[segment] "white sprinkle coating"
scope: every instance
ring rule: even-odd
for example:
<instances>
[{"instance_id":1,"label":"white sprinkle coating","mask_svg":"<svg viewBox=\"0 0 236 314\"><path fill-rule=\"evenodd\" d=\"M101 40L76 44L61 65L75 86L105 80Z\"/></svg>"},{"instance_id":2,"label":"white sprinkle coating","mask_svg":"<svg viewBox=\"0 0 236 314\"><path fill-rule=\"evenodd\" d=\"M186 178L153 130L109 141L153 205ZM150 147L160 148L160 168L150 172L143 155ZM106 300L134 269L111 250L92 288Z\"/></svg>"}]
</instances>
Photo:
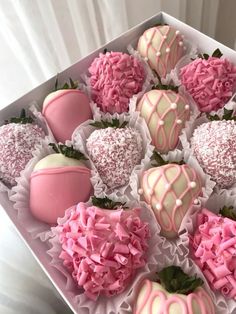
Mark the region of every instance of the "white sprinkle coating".
<instances>
[{"instance_id":1,"label":"white sprinkle coating","mask_svg":"<svg viewBox=\"0 0 236 314\"><path fill-rule=\"evenodd\" d=\"M214 181L222 188L227 188L236 183L236 122L232 120L227 121L223 120L224 121L214 121L202 124L195 130L193 136L191 140L191 144L192 150L205 172L211 176Z\"/></svg>"},{"instance_id":2,"label":"white sprinkle coating","mask_svg":"<svg viewBox=\"0 0 236 314\"><path fill-rule=\"evenodd\" d=\"M19 177L22 170L24 170L27 164L32 157L32 153L36 146L45 136L44 131L37 125L29 124L22 124L10 123L0 127L0 179L6 184L12 186L16 184L15 178Z\"/></svg>"},{"instance_id":3,"label":"white sprinkle coating","mask_svg":"<svg viewBox=\"0 0 236 314\"><path fill-rule=\"evenodd\" d=\"M90 157L94 164L101 178L106 185L111 188L114 188L122 186L128 183L130 178L131 173L135 165L139 164L142 158L142 139L140 133L136 130L132 128L110 128L96 130L91 134L87 140L86 146Z\"/></svg>"}]
</instances>

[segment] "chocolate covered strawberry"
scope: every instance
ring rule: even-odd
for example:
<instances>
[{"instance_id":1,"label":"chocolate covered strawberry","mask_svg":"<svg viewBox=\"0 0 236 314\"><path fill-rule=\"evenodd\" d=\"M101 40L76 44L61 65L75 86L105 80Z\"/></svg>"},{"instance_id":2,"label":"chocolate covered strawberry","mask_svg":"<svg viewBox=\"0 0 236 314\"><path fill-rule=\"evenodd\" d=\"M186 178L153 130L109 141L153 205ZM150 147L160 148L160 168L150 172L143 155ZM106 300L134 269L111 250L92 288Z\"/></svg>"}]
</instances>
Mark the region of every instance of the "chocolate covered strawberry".
<instances>
[{"instance_id":1,"label":"chocolate covered strawberry","mask_svg":"<svg viewBox=\"0 0 236 314\"><path fill-rule=\"evenodd\" d=\"M68 147L65 145L56 146L55 144L51 144L56 152L55 154L48 155L36 164L30 178L30 209L32 213L37 219L50 224L56 223L57 219L63 216L66 209L79 202L88 200L93 190L91 182L90 183L91 172L84 163L85 157L82 153L73 149L73 147Z\"/></svg>"},{"instance_id":2,"label":"chocolate covered strawberry","mask_svg":"<svg viewBox=\"0 0 236 314\"><path fill-rule=\"evenodd\" d=\"M170 266L165 268L159 273L160 283L151 281L147 279L143 281L139 289L132 313L135 314L155 314L159 313L168 314L215 314L215 308L210 296L201 286L203 285L203 281L195 276L191 277L184 273L180 267L174 266Z\"/></svg>"},{"instance_id":3,"label":"chocolate covered strawberry","mask_svg":"<svg viewBox=\"0 0 236 314\"><path fill-rule=\"evenodd\" d=\"M186 99L178 93L178 89L170 85L165 85L159 84L155 86L154 85L154 89L144 94L137 107L137 111L139 111L141 116L145 119L152 138L152 142L158 151L162 153L166 153L171 150L175 149L178 143L180 134L185 125L185 122L189 119L190 113L190 108L188 103Z\"/></svg>"},{"instance_id":4,"label":"chocolate covered strawberry","mask_svg":"<svg viewBox=\"0 0 236 314\"><path fill-rule=\"evenodd\" d=\"M42 141L45 136L44 131L37 125L32 122L34 122L31 117L27 117L24 108L21 113L20 117L16 117L12 118L0 127L0 179L5 185L12 186L16 184L16 178L20 176L21 171L24 170L27 164L33 156L33 152L38 144Z\"/></svg>"},{"instance_id":5,"label":"chocolate covered strawberry","mask_svg":"<svg viewBox=\"0 0 236 314\"><path fill-rule=\"evenodd\" d=\"M101 294L105 295L109 297L121 293L128 285L138 269L144 266L146 262L145 253L148 247L148 240L150 236L149 226L147 222L143 221L140 216L140 208L124 209L125 204L113 202L107 198L103 199L99 198L92 198L93 205L89 205L81 203L68 209L56 228L59 235L59 240L62 246L60 257L65 265L71 273L77 285L84 288L86 295L90 298L95 299Z\"/></svg>"},{"instance_id":6,"label":"chocolate covered strawberry","mask_svg":"<svg viewBox=\"0 0 236 314\"><path fill-rule=\"evenodd\" d=\"M149 169L143 173L140 182L140 187L139 192L150 206L153 210L157 220L161 228L161 232L165 237L170 238L176 237L178 235L178 231L182 221L186 213L196 201L197 197L201 194L202 186L201 179L196 171L187 164L168 163L163 160L159 154L155 153L155 156L163 165Z\"/></svg>"},{"instance_id":7,"label":"chocolate covered strawberry","mask_svg":"<svg viewBox=\"0 0 236 314\"><path fill-rule=\"evenodd\" d=\"M188 64L181 69L180 74L181 81L185 88L191 95L197 104L200 111L203 112L207 112L216 111L224 106L232 96L235 91L236 85L236 66L227 59L222 57L222 52L218 49L213 52L212 56L206 55L208 54L199 55L197 59Z\"/></svg>"},{"instance_id":8,"label":"chocolate covered strawberry","mask_svg":"<svg viewBox=\"0 0 236 314\"><path fill-rule=\"evenodd\" d=\"M212 288L213 289L219 291L227 298L236 300L236 290L235 286L236 280L236 274L235 272L236 262L236 209L232 206L228 207L224 206L220 211L218 215L206 209L202 209L201 213L198 214L197 221L197 225L194 234L190 236L190 242L196 262L204 274Z\"/></svg>"},{"instance_id":9,"label":"chocolate covered strawberry","mask_svg":"<svg viewBox=\"0 0 236 314\"><path fill-rule=\"evenodd\" d=\"M92 133L87 140L86 146L90 157L94 164L102 180L108 187L113 189L127 184L129 180L132 171L135 166L141 162L142 156L142 138L140 133L135 129L127 126L126 122L120 124L119 120L113 118L112 122L102 121L93 123L93 127L99 128Z\"/></svg>"},{"instance_id":10,"label":"chocolate covered strawberry","mask_svg":"<svg viewBox=\"0 0 236 314\"><path fill-rule=\"evenodd\" d=\"M92 118L92 113L87 95L83 92L77 89L77 85L70 79L70 84L66 84L62 87L58 88L56 80L55 91L49 94L44 100L42 113L46 120L56 140L63 143L67 140L70 140L73 132L75 128L85 121Z\"/></svg>"}]
</instances>

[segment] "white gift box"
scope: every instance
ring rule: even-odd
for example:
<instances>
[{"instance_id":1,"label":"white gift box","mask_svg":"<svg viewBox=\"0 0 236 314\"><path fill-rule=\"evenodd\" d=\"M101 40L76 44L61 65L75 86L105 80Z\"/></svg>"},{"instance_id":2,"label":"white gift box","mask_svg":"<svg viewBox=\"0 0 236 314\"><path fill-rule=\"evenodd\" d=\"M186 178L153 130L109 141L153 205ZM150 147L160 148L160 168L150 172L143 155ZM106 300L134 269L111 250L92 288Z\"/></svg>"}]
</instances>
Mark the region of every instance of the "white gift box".
<instances>
[{"instance_id":1,"label":"white gift box","mask_svg":"<svg viewBox=\"0 0 236 314\"><path fill-rule=\"evenodd\" d=\"M106 48L109 50L118 51L127 51L127 47L130 43L136 48L137 41L144 31L150 27L161 22L169 24L179 30L190 43L194 43L200 51L211 54L218 47L226 57L236 64L236 52L213 39L205 35L182 22L163 12L159 12L159 13L147 20L146 20L107 44L100 48L59 74L60 81L66 80L70 77L75 78L79 78L82 73L85 73L88 67L96 56ZM18 232L29 248L36 259L50 279L65 301L74 313L79 313L78 310L73 302L73 296L65 290L65 279L63 275L59 273L49 265L50 257L46 252L48 249L48 245L38 239L32 239L31 235L26 230L23 225L19 223L17 216L17 212L13 207L13 203L9 201L7 193L1 192L0 195L0 203L15 226ZM22 108L27 108L28 105L34 101L41 105L46 95L50 93L53 90L56 77L52 77L52 78L0 111L0 122L2 125L4 121L10 117L19 114Z\"/></svg>"}]
</instances>

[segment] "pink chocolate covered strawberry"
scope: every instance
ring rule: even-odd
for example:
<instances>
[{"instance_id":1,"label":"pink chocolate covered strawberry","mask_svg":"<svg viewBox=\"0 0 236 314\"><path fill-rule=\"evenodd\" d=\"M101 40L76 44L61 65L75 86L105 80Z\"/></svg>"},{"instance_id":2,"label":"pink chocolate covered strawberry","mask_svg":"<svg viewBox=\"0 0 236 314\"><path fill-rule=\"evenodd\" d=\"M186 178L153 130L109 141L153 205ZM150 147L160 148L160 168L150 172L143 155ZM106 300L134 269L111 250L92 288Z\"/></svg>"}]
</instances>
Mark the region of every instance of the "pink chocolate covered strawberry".
<instances>
[{"instance_id":1,"label":"pink chocolate covered strawberry","mask_svg":"<svg viewBox=\"0 0 236 314\"><path fill-rule=\"evenodd\" d=\"M92 118L92 113L87 95L83 92L77 89L77 85L70 79L70 84L66 84L61 88L57 88L57 81L56 84L56 90L48 95L45 99L43 105L43 109L42 113L46 120L56 140L63 143L67 140L70 140L73 132L75 128L85 121Z\"/></svg>"},{"instance_id":2,"label":"pink chocolate covered strawberry","mask_svg":"<svg viewBox=\"0 0 236 314\"><path fill-rule=\"evenodd\" d=\"M216 111L224 106L234 93L236 86L236 66L227 59L222 58L222 54L218 48L211 57L207 54L199 55L199 57L192 62L181 69L180 74L181 82L196 102L200 111L203 112L207 112Z\"/></svg>"},{"instance_id":3,"label":"pink chocolate covered strawberry","mask_svg":"<svg viewBox=\"0 0 236 314\"><path fill-rule=\"evenodd\" d=\"M220 215L217 215L206 209L203 209L199 215L198 213L197 228L193 236L190 236L190 241L195 259L213 289L219 291L227 298L236 300L236 275L235 271L236 263L236 213L233 207L224 207L220 211Z\"/></svg>"},{"instance_id":4,"label":"pink chocolate covered strawberry","mask_svg":"<svg viewBox=\"0 0 236 314\"><path fill-rule=\"evenodd\" d=\"M127 126L127 122L120 124L119 119L113 119L112 122L102 121L93 123L92 125L100 129L95 130L89 137L87 140L86 146L90 157L94 164L102 180L109 188L114 189L126 185L129 181L130 176L133 169L137 164L139 164L142 158L142 138L140 133L135 129Z\"/></svg>"},{"instance_id":5,"label":"pink chocolate covered strawberry","mask_svg":"<svg viewBox=\"0 0 236 314\"><path fill-rule=\"evenodd\" d=\"M59 240L62 246L60 257L63 261L63 263L69 270L78 286L83 287L88 298L96 299L101 293L109 297L121 293L128 285L135 274L136 270L144 266L146 262L145 253L148 247L148 240L150 236L149 225L140 218L140 209L136 208L130 209L124 209L124 204L120 203L116 203L106 198L105 199L93 198L93 205L88 205L81 203L67 210L64 217L59 223L57 229L59 232Z\"/></svg>"}]
</instances>

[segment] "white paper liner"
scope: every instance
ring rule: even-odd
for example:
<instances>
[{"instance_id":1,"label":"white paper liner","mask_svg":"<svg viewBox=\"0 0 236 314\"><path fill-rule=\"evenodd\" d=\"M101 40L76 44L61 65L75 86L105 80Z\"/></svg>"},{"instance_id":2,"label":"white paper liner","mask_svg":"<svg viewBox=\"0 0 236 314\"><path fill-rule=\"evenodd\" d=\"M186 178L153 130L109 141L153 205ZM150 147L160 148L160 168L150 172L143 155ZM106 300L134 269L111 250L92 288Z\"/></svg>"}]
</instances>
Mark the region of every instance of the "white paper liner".
<instances>
[{"instance_id":1,"label":"white paper liner","mask_svg":"<svg viewBox=\"0 0 236 314\"><path fill-rule=\"evenodd\" d=\"M206 208L216 214L218 214L220 209L224 206L233 206L236 210L236 197L230 194L230 192L225 190L220 194L213 193L202 208ZM196 211L188 215L182 225L182 229L180 237L182 244L186 250L186 256L189 258L194 258L190 252L189 243L189 234L193 234L195 232L197 225L197 216L200 211ZM224 298L220 292L212 290L217 304L221 304L225 312L222 313L236 313L236 304L235 300L229 299Z\"/></svg>"},{"instance_id":2,"label":"white paper liner","mask_svg":"<svg viewBox=\"0 0 236 314\"><path fill-rule=\"evenodd\" d=\"M111 115L107 113L102 118L103 119L110 121L115 118L119 119L122 124L124 121L128 121L128 126L137 130L140 132L142 139L143 153L143 157L140 164L135 166L131 174L132 178L132 173L136 172L138 173L142 171L145 165L149 162L153 152L154 147L151 144L151 139L150 134L145 121L140 116L138 112L134 112L131 116L124 114L119 114ZM91 161L92 167L92 178L91 180L94 187L94 195L98 197L102 193L109 195L114 192L117 196L121 196L125 194L130 195L130 188L129 183L117 189L113 190L107 187L102 181L95 167ZM86 141L90 134L97 129L89 124L95 121L89 119L88 121L79 126L74 132L72 136L72 142L74 147L89 156L86 148ZM95 120L97 121L101 121L101 117L100 117Z\"/></svg>"},{"instance_id":3,"label":"white paper liner","mask_svg":"<svg viewBox=\"0 0 236 314\"><path fill-rule=\"evenodd\" d=\"M136 111L136 106L138 101L144 94L146 92L151 89L152 84L151 83L154 79L153 73L145 61L140 56L132 47L130 44L127 48L129 54L132 55L138 59L142 63L145 73L146 78L143 84L142 89L139 93L135 94L130 98L129 103L129 108L128 112L122 113L128 115ZM89 75L88 77L87 73L83 73L81 76L82 80L85 82L86 86L87 93L90 99L90 105L92 109L94 119L101 117L103 118L106 114L100 108L93 100L92 97L92 90L90 84Z\"/></svg>"},{"instance_id":4,"label":"white paper liner","mask_svg":"<svg viewBox=\"0 0 236 314\"><path fill-rule=\"evenodd\" d=\"M167 161L179 162L183 159L185 163L189 165L196 170L196 171L200 176L203 183L202 192L202 196L198 196L199 204L192 206L186 214L184 220L183 220L179 230L179 234L182 233L185 225L185 221L189 215L193 212L199 211L200 207L205 205L208 199L213 192L215 184L210 178L210 176L206 175L201 168L195 158L191 155L189 151L181 151L176 149L176 150L170 152L166 155L162 155L163 159ZM174 239L168 239L161 235L163 245L163 249L169 250L171 257L178 253L181 256L185 256L188 252L186 251L185 244L183 245L182 239L178 238ZM144 201L142 197L138 193L140 179L143 171L145 171L152 167L153 160L145 163L142 171L138 172L134 171L131 177L130 183L131 189L131 194L133 198L139 201ZM147 204L146 206L151 209L151 207Z\"/></svg>"},{"instance_id":5,"label":"white paper liner","mask_svg":"<svg viewBox=\"0 0 236 314\"><path fill-rule=\"evenodd\" d=\"M53 136L50 130L45 122L38 113L37 107L38 107L37 103L33 101L27 106L25 107L29 107L26 113L34 119L34 124L35 124L42 128L46 136L45 140L50 139L52 143L54 141L55 141ZM7 193L9 199L14 194L13 189L13 187L10 187L5 184L1 181L0 182L0 192ZM38 145L36 145L35 149L37 152L38 146ZM29 161L26 166L27 167L30 162L31 161ZM19 179L21 177L22 173L21 171ZM34 157L35 152L32 152L32 153ZM17 182L17 177L16 180Z\"/></svg>"},{"instance_id":6,"label":"white paper liner","mask_svg":"<svg viewBox=\"0 0 236 314\"><path fill-rule=\"evenodd\" d=\"M201 287L212 297L213 304L215 304L215 308L216 314L221 314L232 313L234 312L226 312L224 305L221 300L218 300L212 292L204 276L196 264L191 259L187 258L183 260L177 255L173 256L169 256L166 254L162 254L161 259L157 265L156 272L160 271L164 268L173 265L181 267L183 271L187 274L191 276L196 276L204 281L204 285ZM138 283L135 288L131 293L122 305L122 314L128 314L132 313L132 309L131 304L134 304L137 296L138 290ZM146 278L152 281L157 281L157 274L149 274ZM125 310L123 310L123 307L125 307Z\"/></svg>"},{"instance_id":7,"label":"white paper liner","mask_svg":"<svg viewBox=\"0 0 236 314\"><path fill-rule=\"evenodd\" d=\"M179 138L180 138L181 143L184 150L187 151L194 156L193 152L192 152L190 144L191 138L195 129L202 124L210 122L207 118L205 114L202 114L200 117L188 124L188 127L183 130L182 133ZM226 189L227 188L220 188L217 184L213 179L210 180L215 182L215 192L220 194L221 193L225 191L228 191L232 194L236 194L236 183L234 184L230 187ZM222 110L224 109L221 109L215 113L218 114L222 116ZM228 103L228 108L233 108L231 107L235 105L231 103L230 103ZM200 168L201 167L202 168L199 163L197 159L194 157Z\"/></svg>"},{"instance_id":8,"label":"white paper liner","mask_svg":"<svg viewBox=\"0 0 236 314\"><path fill-rule=\"evenodd\" d=\"M145 266L137 271L135 277L123 293L113 297L100 296L97 301L91 301L84 293L84 289L76 287L71 275L63 265L62 260L58 258L61 251L61 245L58 240L58 232L56 228L52 228L53 235L50 243L53 247L47 252L52 258L51 265L57 269L61 273L65 276L65 288L73 297L74 304L77 305L76 309L78 313L97 314L105 313L107 314L122 313L123 305L128 306L124 302L131 293L138 282L147 276L155 273L157 265L162 254L160 250L161 244L161 238L159 237L160 227L155 221L152 211L151 211L145 207L145 203L139 203L130 201L127 205L131 208L137 207L142 208L141 213L142 220L149 222L151 232L151 236L149 240L149 248L147 252L147 262ZM58 219L62 224L66 217ZM118 200L120 198L115 198L112 200ZM89 201L87 204L91 204Z\"/></svg>"}]
</instances>

